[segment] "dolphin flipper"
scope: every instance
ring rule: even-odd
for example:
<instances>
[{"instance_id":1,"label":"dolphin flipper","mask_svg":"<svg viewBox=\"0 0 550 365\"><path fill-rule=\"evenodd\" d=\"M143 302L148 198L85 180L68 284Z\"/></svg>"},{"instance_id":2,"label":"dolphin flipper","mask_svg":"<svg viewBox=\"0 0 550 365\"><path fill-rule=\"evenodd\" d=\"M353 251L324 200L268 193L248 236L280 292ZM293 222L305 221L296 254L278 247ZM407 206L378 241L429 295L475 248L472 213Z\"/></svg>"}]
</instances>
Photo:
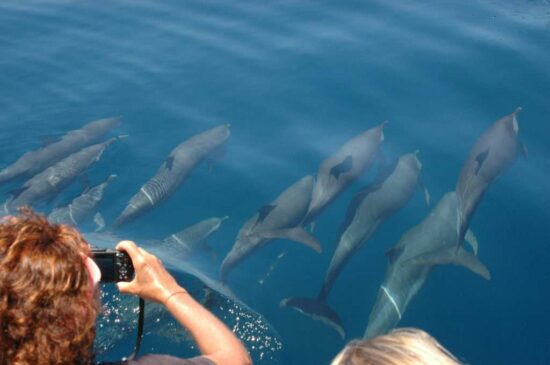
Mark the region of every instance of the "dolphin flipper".
<instances>
[{"instance_id":1,"label":"dolphin flipper","mask_svg":"<svg viewBox=\"0 0 550 365\"><path fill-rule=\"evenodd\" d=\"M469 244L471 247L473 251L474 255L478 256L477 255L479 246L477 238L473 232L469 229L468 230L465 235L465 239L464 237L465 242Z\"/></svg>"},{"instance_id":2,"label":"dolphin flipper","mask_svg":"<svg viewBox=\"0 0 550 365\"><path fill-rule=\"evenodd\" d=\"M263 238L268 239L288 239L305 245L320 253L322 250L321 246L318 240L307 232L301 227L294 227L294 228L271 230L273 231L258 232L257 235Z\"/></svg>"},{"instance_id":3,"label":"dolphin flipper","mask_svg":"<svg viewBox=\"0 0 550 365\"><path fill-rule=\"evenodd\" d=\"M345 331L341 320L337 313L324 302L316 299L294 297L283 299L280 303L280 307L290 307L305 315L309 316L326 324L338 332L343 340L345 337Z\"/></svg>"},{"instance_id":4,"label":"dolphin flipper","mask_svg":"<svg viewBox=\"0 0 550 365\"><path fill-rule=\"evenodd\" d=\"M487 268L476 256L460 247L457 250L454 246L444 249L430 252L413 257L405 260L404 264L423 265L436 265L451 264L463 266L471 271L487 280L491 280L491 274Z\"/></svg>"}]
</instances>

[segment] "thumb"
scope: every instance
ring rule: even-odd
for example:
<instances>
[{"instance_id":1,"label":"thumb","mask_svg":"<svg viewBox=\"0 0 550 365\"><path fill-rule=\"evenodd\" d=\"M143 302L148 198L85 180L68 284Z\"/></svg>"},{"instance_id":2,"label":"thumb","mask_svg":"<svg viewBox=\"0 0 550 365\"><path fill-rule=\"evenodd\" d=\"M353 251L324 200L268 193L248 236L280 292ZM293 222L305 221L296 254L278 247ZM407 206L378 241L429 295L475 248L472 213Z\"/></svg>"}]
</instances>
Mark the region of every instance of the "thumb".
<instances>
[{"instance_id":1,"label":"thumb","mask_svg":"<svg viewBox=\"0 0 550 365\"><path fill-rule=\"evenodd\" d=\"M121 293L134 294L132 288L133 286L131 282L124 282L120 281L122 282L117 282L116 284L118 288Z\"/></svg>"}]
</instances>

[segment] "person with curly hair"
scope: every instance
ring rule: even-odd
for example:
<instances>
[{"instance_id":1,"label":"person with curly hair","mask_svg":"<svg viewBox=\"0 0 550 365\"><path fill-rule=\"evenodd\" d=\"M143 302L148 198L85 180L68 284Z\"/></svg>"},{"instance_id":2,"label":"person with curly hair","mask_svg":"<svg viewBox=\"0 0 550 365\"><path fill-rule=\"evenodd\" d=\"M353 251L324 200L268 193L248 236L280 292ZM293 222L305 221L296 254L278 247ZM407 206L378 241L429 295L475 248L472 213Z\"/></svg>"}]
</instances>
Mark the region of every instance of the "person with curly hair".
<instances>
[{"instance_id":1,"label":"person with curly hair","mask_svg":"<svg viewBox=\"0 0 550 365\"><path fill-rule=\"evenodd\" d=\"M96 319L100 309L98 286L100 275L99 269L91 258L90 246L76 229L65 225L50 224L45 217L24 208L18 216L11 216L0 219L0 365L89 365L94 363L93 345ZM192 359L182 359L165 355L147 355L126 363L130 365L160 364L166 365L251 365L251 360L244 346L223 323L191 297L166 270L161 261L130 241L122 241L117 246L117 250L126 251L131 258L135 269L134 281L116 283L121 293L138 295L144 299L163 304L181 325L187 329L197 343L202 355Z\"/></svg>"},{"instance_id":2,"label":"person with curly hair","mask_svg":"<svg viewBox=\"0 0 550 365\"><path fill-rule=\"evenodd\" d=\"M459 361L434 338L427 333L421 330L413 328L403 328L394 330L388 334L379 336L366 340L359 340L351 341L336 357L330 365L442 365L462 365Z\"/></svg>"}]
</instances>

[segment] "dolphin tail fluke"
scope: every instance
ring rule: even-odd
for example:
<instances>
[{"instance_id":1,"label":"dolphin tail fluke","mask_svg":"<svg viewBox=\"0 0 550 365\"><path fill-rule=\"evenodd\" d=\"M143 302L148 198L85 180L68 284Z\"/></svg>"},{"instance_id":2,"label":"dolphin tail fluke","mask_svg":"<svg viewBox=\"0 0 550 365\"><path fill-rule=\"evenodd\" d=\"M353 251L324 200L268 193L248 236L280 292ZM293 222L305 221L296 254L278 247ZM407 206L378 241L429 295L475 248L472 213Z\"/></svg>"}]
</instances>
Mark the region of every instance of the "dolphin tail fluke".
<instances>
[{"instance_id":1,"label":"dolphin tail fluke","mask_svg":"<svg viewBox=\"0 0 550 365\"><path fill-rule=\"evenodd\" d=\"M284 299L280 303L280 307L289 307L294 309L303 314L321 322L329 326L337 332L343 340L345 338L345 331L341 320L336 311L329 307L327 303L318 299L307 298L293 297Z\"/></svg>"},{"instance_id":2,"label":"dolphin tail fluke","mask_svg":"<svg viewBox=\"0 0 550 365\"><path fill-rule=\"evenodd\" d=\"M288 239L305 245L319 253L322 251L321 245L317 239L301 227L293 227L295 228L282 229L274 230L263 232L258 233L259 236L266 239Z\"/></svg>"},{"instance_id":3,"label":"dolphin tail fluke","mask_svg":"<svg viewBox=\"0 0 550 365\"><path fill-rule=\"evenodd\" d=\"M434 265L451 264L463 266L471 271L487 280L491 280L491 274L485 265L473 254L465 250L460 246L457 251L456 247L452 247L447 249L431 252L410 258L405 261L404 264L425 265Z\"/></svg>"}]
</instances>

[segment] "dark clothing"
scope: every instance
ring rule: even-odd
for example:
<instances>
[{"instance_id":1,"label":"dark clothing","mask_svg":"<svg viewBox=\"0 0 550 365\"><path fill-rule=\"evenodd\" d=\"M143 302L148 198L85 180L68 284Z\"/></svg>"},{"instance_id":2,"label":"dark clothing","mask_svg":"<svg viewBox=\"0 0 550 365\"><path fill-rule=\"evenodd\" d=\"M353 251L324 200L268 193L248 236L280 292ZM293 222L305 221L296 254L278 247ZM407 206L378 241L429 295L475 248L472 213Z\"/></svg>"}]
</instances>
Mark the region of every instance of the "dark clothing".
<instances>
[{"instance_id":1,"label":"dark clothing","mask_svg":"<svg viewBox=\"0 0 550 365\"><path fill-rule=\"evenodd\" d=\"M189 359L184 359L166 355L146 355L133 360L128 362L108 363L104 363L101 365L167 365L217 365L212 361L202 356Z\"/></svg>"}]
</instances>

